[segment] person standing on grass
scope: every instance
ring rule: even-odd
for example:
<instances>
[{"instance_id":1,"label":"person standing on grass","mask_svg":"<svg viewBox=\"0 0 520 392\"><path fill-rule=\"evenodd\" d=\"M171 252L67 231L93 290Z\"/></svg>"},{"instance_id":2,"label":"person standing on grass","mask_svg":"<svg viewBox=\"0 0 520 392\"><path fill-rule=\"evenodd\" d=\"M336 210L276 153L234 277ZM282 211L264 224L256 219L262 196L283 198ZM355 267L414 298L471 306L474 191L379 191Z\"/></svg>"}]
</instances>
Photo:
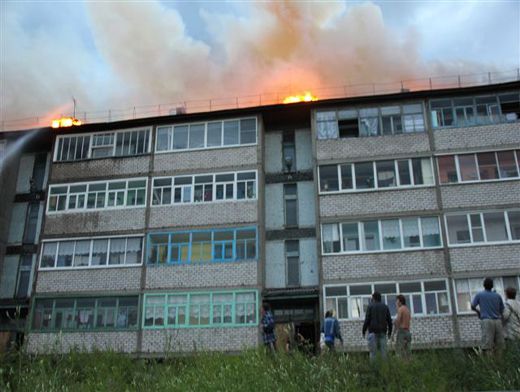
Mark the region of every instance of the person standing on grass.
<instances>
[{"instance_id":1,"label":"person standing on grass","mask_svg":"<svg viewBox=\"0 0 520 392\"><path fill-rule=\"evenodd\" d=\"M406 298L402 295L398 295L396 298L397 312L397 316L394 323L394 332L396 335L396 351L399 356L406 359L409 359L411 352L411 334L410 332L411 316L409 308L406 305Z\"/></svg>"},{"instance_id":2,"label":"person standing on grass","mask_svg":"<svg viewBox=\"0 0 520 392\"><path fill-rule=\"evenodd\" d=\"M502 322L502 314L504 310L504 305L500 295L493 291L493 280L490 278L485 278L483 282L484 290L476 294L471 304L471 309L475 311L480 319L482 338L482 350L488 353L494 352L500 354L504 345L504 338Z\"/></svg>"},{"instance_id":3,"label":"person standing on grass","mask_svg":"<svg viewBox=\"0 0 520 392\"><path fill-rule=\"evenodd\" d=\"M321 333L324 333L325 344L329 351L330 352L335 351L335 339L338 338L343 346L343 338L342 338L339 324L338 320L334 316L334 311L330 310L326 312L324 321L321 328Z\"/></svg>"},{"instance_id":4,"label":"person standing on grass","mask_svg":"<svg viewBox=\"0 0 520 392\"><path fill-rule=\"evenodd\" d=\"M363 338L368 330L368 345L371 361L375 360L378 352L382 358L386 358L387 336L390 338L392 333L392 322L389 309L387 305L381 302L381 294L375 291L372 295L372 300L366 311L365 319L362 330Z\"/></svg>"},{"instance_id":5,"label":"person standing on grass","mask_svg":"<svg viewBox=\"0 0 520 392\"><path fill-rule=\"evenodd\" d=\"M507 287L505 291L506 297L506 301L504 309L502 314L503 318L503 323L505 339L509 342L510 341L520 341L520 301L516 300L516 296L517 292L515 288L511 287Z\"/></svg>"},{"instance_id":6,"label":"person standing on grass","mask_svg":"<svg viewBox=\"0 0 520 392\"><path fill-rule=\"evenodd\" d=\"M262 314L261 323L263 339L264 345L269 353L274 354L276 351L275 343L276 344L275 328L275 324L273 315L270 306L267 302L262 305Z\"/></svg>"}]
</instances>

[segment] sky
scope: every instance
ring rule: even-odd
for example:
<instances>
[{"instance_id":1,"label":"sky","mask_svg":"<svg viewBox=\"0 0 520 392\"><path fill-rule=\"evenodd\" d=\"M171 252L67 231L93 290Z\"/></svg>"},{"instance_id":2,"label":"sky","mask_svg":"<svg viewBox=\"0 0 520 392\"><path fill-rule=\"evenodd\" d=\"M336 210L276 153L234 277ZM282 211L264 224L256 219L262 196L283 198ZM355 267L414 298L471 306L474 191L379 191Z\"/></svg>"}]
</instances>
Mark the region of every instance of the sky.
<instances>
[{"instance_id":1,"label":"sky","mask_svg":"<svg viewBox=\"0 0 520 392\"><path fill-rule=\"evenodd\" d=\"M361 83L383 83L434 76L510 71L520 68L520 1L323 1L277 2L117 1L47 1L1 0L0 5L0 122L72 113L72 96L76 99L78 112L98 113L113 109L268 93L298 93L313 88Z\"/></svg>"}]
</instances>

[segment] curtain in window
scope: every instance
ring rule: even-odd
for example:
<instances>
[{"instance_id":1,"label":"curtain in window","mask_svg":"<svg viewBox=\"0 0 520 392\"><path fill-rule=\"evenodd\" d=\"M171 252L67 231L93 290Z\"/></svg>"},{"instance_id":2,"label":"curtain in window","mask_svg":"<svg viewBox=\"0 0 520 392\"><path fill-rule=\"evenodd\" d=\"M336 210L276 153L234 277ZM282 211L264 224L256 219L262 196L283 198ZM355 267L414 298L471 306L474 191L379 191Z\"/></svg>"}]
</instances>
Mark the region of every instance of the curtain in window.
<instances>
[{"instance_id":1,"label":"curtain in window","mask_svg":"<svg viewBox=\"0 0 520 392\"><path fill-rule=\"evenodd\" d=\"M338 225L336 224L328 224L323 226L323 235L324 241L339 241L339 232Z\"/></svg>"},{"instance_id":2,"label":"curtain in window","mask_svg":"<svg viewBox=\"0 0 520 392\"><path fill-rule=\"evenodd\" d=\"M325 139L338 138L339 134L338 125L335 112L318 112L317 115L317 135L318 139Z\"/></svg>"}]
</instances>

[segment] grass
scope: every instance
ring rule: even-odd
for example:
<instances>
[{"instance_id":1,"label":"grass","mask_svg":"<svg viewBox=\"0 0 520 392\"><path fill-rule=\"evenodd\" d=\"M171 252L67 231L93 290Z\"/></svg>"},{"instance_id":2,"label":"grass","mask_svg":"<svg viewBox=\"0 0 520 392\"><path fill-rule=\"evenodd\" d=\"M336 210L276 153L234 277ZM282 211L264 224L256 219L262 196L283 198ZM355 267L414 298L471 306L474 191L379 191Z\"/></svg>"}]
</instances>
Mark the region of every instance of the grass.
<instances>
[{"instance_id":1,"label":"grass","mask_svg":"<svg viewBox=\"0 0 520 392\"><path fill-rule=\"evenodd\" d=\"M168 358L161 361L131 358L114 352L98 352L90 354L75 352L64 355L58 354L32 357L22 353L16 353L0 358L0 391L75 391L241 391L295 391L448 391L471 390L520 390L520 344L508 349L501 358L484 357L473 351L451 350L440 350L415 352L411 361L405 363L392 355L387 361L369 364L367 354L343 354L309 357L296 353L288 355L280 354L273 358L260 351L251 350L235 356L218 353L201 353L188 357Z\"/></svg>"}]
</instances>

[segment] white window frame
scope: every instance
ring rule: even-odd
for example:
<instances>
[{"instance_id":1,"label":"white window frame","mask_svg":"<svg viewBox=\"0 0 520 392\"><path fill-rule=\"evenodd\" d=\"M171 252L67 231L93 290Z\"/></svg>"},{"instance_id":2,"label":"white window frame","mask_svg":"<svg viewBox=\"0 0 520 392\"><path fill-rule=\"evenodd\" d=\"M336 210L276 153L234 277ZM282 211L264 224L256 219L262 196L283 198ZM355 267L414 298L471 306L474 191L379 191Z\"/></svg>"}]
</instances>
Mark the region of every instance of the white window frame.
<instances>
[{"instance_id":1,"label":"white window frame","mask_svg":"<svg viewBox=\"0 0 520 392\"><path fill-rule=\"evenodd\" d=\"M233 148L258 145L258 141L259 129L258 131L259 122L257 116L250 117L228 118L220 120L213 120L202 122L197 121L195 122L188 122L165 125L161 125L160 128L168 128L170 144L166 150L158 150L158 138L156 137L154 152L156 154L162 154L176 152L174 153L190 151L210 150L228 148ZM238 121L239 123L238 143L236 144L224 145L224 129L223 124L227 121ZM255 119L255 135L256 143L241 143L241 134L240 121L245 120L251 120ZM189 148L190 126L194 125L204 125L204 147ZM207 138L208 130L208 123L222 122L221 131L221 145L217 146L207 146L208 136ZM181 149L175 149L173 145L174 141L173 133L175 127L180 127L183 126L188 126L188 139L187 148Z\"/></svg>"},{"instance_id":2,"label":"white window frame","mask_svg":"<svg viewBox=\"0 0 520 392\"><path fill-rule=\"evenodd\" d=\"M399 284L414 283L420 283L421 287L421 291L422 313L412 313L413 318L431 318L444 317L452 315L451 297L449 283L447 278L428 278L430 279L425 279L390 281L381 281L359 282L324 284L322 289L322 293L325 304L328 298L347 298L348 308L348 318L337 318L342 321L363 320L365 316L359 317L352 317L352 312L350 300L352 298L365 297L370 297L374 291L375 285L388 284L396 284L396 291L395 296L400 294L407 295L415 295L419 294L418 292L408 293L399 292ZM426 311L426 293L437 293L439 292L446 292L448 300L449 313L444 313L428 314ZM366 295L350 295L351 286L359 286L362 285L371 286L371 293ZM429 291L425 291L425 282L444 281L445 285L445 290ZM326 294L326 289L332 287L346 287L346 296L338 296L336 295L328 297ZM410 308L410 304L406 305ZM387 294L382 294L383 296Z\"/></svg>"},{"instance_id":3,"label":"white window frame","mask_svg":"<svg viewBox=\"0 0 520 392\"><path fill-rule=\"evenodd\" d=\"M42 240L38 260L38 271L54 271L95 269L118 268L128 268L141 267L143 264L146 251L145 235L115 235L111 236L87 237L62 238ZM109 264L110 250L110 239L127 239L125 243L125 262L122 264ZM57 259L59 252L59 242L74 241L74 247L72 265L69 267L57 267ZM89 266L74 266L74 260L76 241L81 241L84 240L90 240ZM107 249L107 265L91 265L92 259L93 244L95 240L108 240ZM139 263L127 264L126 263L128 239L133 238L140 238L142 246L141 253L141 258ZM42 267L41 265L43 257L43 251L45 243L57 243L55 257L54 267Z\"/></svg>"},{"instance_id":4,"label":"white window frame","mask_svg":"<svg viewBox=\"0 0 520 392\"><path fill-rule=\"evenodd\" d=\"M182 175L170 177L169 176L153 177L152 180L152 195L154 190L153 181L157 179L165 179L172 178L172 183L171 187L172 191L171 203L167 204L153 204L153 200L152 203L151 208L161 207L175 205L195 205L230 202L241 202L254 201L258 200L258 171L256 170L246 170L230 172L204 173L200 173L188 175ZM200 176L212 176L212 185L213 189L211 201L194 201L195 193L195 178ZM244 182L253 181L254 180L238 180L238 173L255 173L255 197L239 199L237 197L237 190L238 182L246 181ZM234 174L233 187L233 199L216 199L216 184L228 184L232 182L216 182L216 175L230 174ZM191 184L183 184L175 185L175 178L184 178L187 177L191 177ZM187 187L191 188L190 202L182 202L186 186ZM181 198L181 202L175 202L175 187L179 187L182 189ZM247 193L247 186L246 188L246 195Z\"/></svg>"},{"instance_id":5,"label":"white window frame","mask_svg":"<svg viewBox=\"0 0 520 392\"><path fill-rule=\"evenodd\" d=\"M390 191L400 189L431 188L436 186L436 181L432 158L429 156L421 156L421 157L390 159L385 159L374 161L343 162L338 164L327 165L327 164L318 166L317 174L318 180L318 195L328 195L348 193L358 193L369 192ZM377 162L382 162L384 161L393 161L394 165L394 171L397 185L389 187L379 187L377 176ZM422 184L416 185L414 178L412 160L415 159L428 159L430 163L430 167L432 175L433 183L429 184ZM356 182L356 174L355 165L361 163L372 163L374 176L374 188L367 188L357 189ZM337 166L338 191L321 191L321 181L319 169L320 166ZM404 160L408 161L411 183L410 185L401 185L399 173L398 161L404 161ZM351 189L342 189L341 165L351 165L352 182L353 182Z\"/></svg>"},{"instance_id":6,"label":"white window frame","mask_svg":"<svg viewBox=\"0 0 520 392\"><path fill-rule=\"evenodd\" d=\"M435 159L437 167L438 179L438 185L443 186L460 185L471 184L499 182L516 181L520 180L520 148L515 149L507 148L499 149L469 152L449 153L441 153L435 154ZM497 164L499 178L495 179L480 179L480 171L478 163L477 155L482 153L494 153ZM443 156L451 156L454 158L457 174L457 182L442 183L440 179L440 170L438 157L442 157ZM518 174L517 177L508 177L500 178L500 165L498 159L498 153L512 151L515 161ZM478 176L478 180L462 181L462 174L460 169L459 156L462 155L470 155L471 153L474 157Z\"/></svg>"},{"instance_id":7,"label":"white window frame","mask_svg":"<svg viewBox=\"0 0 520 392\"><path fill-rule=\"evenodd\" d=\"M381 253L385 253L406 252L422 250L431 250L438 249L443 247L443 243L441 221L438 215L421 215L420 216L402 217L393 217L368 219L357 221L325 222L320 225L321 251L321 256L328 256L349 255L358 254ZM401 248L395 249L383 249L383 237L381 220L397 220L399 225ZM440 244L437 246L429 247L425 247L424 244L422 225L421 218L436 218L438 223ZM404 241L402 223L402 219L409 219L414 218L418 220L420 243L420 247L404 247ZM324 251L323 226L330 224L338 225L338 230L340 241L340 252L333 252L327 253ZM343 241L343 225L348 223L358 223L358 231L360 250L354 251L345 251ZM365 235L362 223L368 221L378 221L379 239L379 250L362 250L365 246Z\"/></svg>"},{"instance_id":8,"label":"white window frame","mask_svg":"<svg viewBox=\"0 0 520 392\"><path fill-rule=\"evenodd\" d=\"M510 208L501 210L494 209L490 210L477 210L446 213L444 216L444 222L447 240L447 246L450 248L456 248L480 246L488 246L504 244L513 244L520 243L520 240L513 240L511 230L509 218L509 212L520 212L520 208ZM484 218L484 213L503 213L506 227L506 232L509 240L501 241L487 241L486 226ZM466 217L469 230L470 239L470 243L458 244L454 244L450 243L449 233L449 229L447 221L448 216L464 216ZM481 221L484 241L478 242L473 242L473 232L470 217L473 214L479 214Z\"/></svg>"},{"instance_id":9,"label":"white window frame","mask_svg":"<svg viewBox=\"0 0 520 392\"><path fill-rule=\"evenodd\" d=\"M49 185L49 191L47 196L46 215L80 213L94 211L115 210L135 208L146 208L148 205L148 177L138 177L136 178L128 178L103 181L82 182L61 184L55 184ZM127 184L131 181L145 181L145 186L144 205L139 205L127 206L127 196L129 189ZM108 184L116 182L122 182L126 182L125 193L125 204L122 206L108 206ZM95 184L106 184L105 189L105 198L103 207L87 208L88 202L88 192L89 194L88 186ZM83 208L79 209L68 209L70 193L70 187L76 185L87 185L87 190L85 193L85 203ZM64 210L50 211L49 209L50 205L51 191L53 187L67 187L66 200L65 204L66 208ZM72 193L72 195L76 195L79 193ZM94 191L97 193L102 191Z\"/></svg>"},{"instance_id":10,"label":"white window frame","mask_svg":"<svg viewBox=\"0 0 520 392\"><path fill-rule=\"evenodd\" d=\"M143 127L124 129L109 131L104 131L89 133L82 133L62 135L58 135L54 144L53 162L56 163L78 162L86 160L112 158L141 156L151 153L152 126L147 127ZM137 132L140 131L148 131L148 141L145 152L141 154L131 155L115 155L117 136L120 133ZM89 147L87 157L75 160L58 160L58 151L59 141L67 138L82 137L86 136L90 138ZM92 157L92 146L93 140L96 135L108 134L113 133L113 147L112 154L105 157Z\"/></svg>"}]
</instances>

